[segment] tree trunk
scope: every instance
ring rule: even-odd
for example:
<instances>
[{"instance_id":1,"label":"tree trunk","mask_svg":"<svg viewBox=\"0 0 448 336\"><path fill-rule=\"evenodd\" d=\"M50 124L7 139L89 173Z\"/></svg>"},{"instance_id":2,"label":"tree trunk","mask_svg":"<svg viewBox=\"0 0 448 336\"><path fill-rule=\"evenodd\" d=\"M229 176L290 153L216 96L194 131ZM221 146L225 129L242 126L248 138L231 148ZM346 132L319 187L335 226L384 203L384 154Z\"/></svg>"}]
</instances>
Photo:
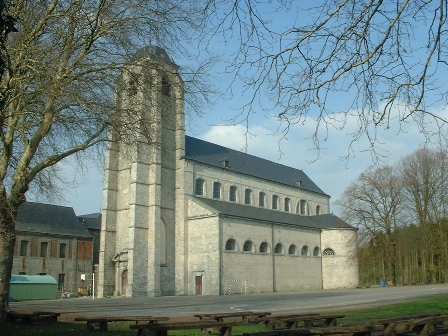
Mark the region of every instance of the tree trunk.
<instances>
[{"instance_id":1,"label":"tree trunk","mask_svg":"<svg viewBox=\"0 0 448 336\"><path fill-rule=\"evenodd\" d=\"M9 286L13 261L15 241L16 238L14 224L14 214L15 212L10 206L4 190L0 194L0 318L4 319L6 309L8 308L9 294Z\"/></svg>"}]
</instances>

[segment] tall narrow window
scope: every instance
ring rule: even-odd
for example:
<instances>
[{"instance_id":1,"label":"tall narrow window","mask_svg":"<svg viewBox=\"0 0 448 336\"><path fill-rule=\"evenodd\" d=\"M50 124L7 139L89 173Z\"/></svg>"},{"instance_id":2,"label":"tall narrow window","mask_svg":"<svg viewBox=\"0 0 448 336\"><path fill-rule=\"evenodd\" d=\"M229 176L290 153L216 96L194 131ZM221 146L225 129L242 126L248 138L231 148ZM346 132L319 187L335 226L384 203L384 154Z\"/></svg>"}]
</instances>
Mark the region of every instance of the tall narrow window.
<instances>
[{"instance_id":1,"label":"tall narrow window","mask_svg":"<svg viewBox=\"0 0 448 336\"><path fill-rule=\"evenodd\" d=\"M221 197L221 183L217 182L214 182L213 185L213 198L218 199L222 198Z\"/></svg>"},{"instance_id":2,"label":"tall narrow window","mask_svg":"<svg viewBox=\"0 0 448 336\"><path fill-rule=\"evenodd\" d=\"M252 190L250 189L245 189L245 204L252 204Z\"/></svg>"},{"instance_id":3,"label":"tall narrow window","mask_svg":"<svg viewBox=\"0 0 448 336\"><path fill-rule=\"evenodd\" d=\"M315 247L313 250L313 256L319 256L320 252L320 251L319 247Z\"/></svg>"},{"instance_id":4,"label":"tall narrow window","mask_svg":"<svg viewBox=\"0 0 448 336\"><path fill-rule=\"evenodd\" d=\"M195 189L195 195L199 196L203 196L204 194L204 180L199 178L197 180L196 178Z\"/></svg>"},{"instance_id":5,"label":"tall narrow window","mask_svg":"<svg viewBox=\"0 0 448 336\"><path fill-rule=\"evenodd\" d=\"M302 215L306 215L306 208L307 202L305 200L301 200L300 203L300 214Z\"/></svg>"},{"instance_id":6,"label":"tall narrow window","mask_svg":"<svg viewBox=\"0 0 448 336\"><path fill-rule=\"evenodd\" d=\"M47 257L48 253L48 242L41 242L40 247L40 257Z\"/></svg>"},{"instance_id":7,"label":"tall narrow window","mask_svg":"<svg viewBox=\"0 0 448 336\"><path fill-rule=\"evenodd\" d=\"M320 215L320 207L318 204L316 207L316 215Z\"/></svg>"},{"instance_id":8,"label":"tall narrow window","mask_svg":"<svg viewBox=\"0 0 448 336\"><path fill-rule=\"evenodd\" d=\"M290 206L291 200L289 198L285 198L284 210L287 212L290 212Z\"/></svg>"},{"instance_id":9,"label":"tall narrow window","mask_svg":"<svg viewBox=\"0 0 448 336\"><path fill-rule=\"evenodd\" d=\"M25 240L23 240L21 241L20 250L20 256L27 256L28 254L28 246L29 242Z\"/></svg>"},{"instance_id":10,"label":"tall narrow window","mask_svg":"<svg viewBox=\"0 0 448 336\"><path fill-rule=\"evenodd\" d=\"M171 86L168 80L164 77L162 77L162 95L167 96L171 96Z\"/></svg>"},{"instance_id":11,"label":"tall narrow window","mask_svg":"<svg viewBox=\"0 0 448 336\"><path fill-rule=\"evenodd\" d=\"M301 253L302 256L307 256L308 254L308 246L304 245L302 248Z\"/></svg>"},{"instance_id":12,"label":"tall narrow window","mask_svg":"<svg viewBox=\"0 0 448 336\"><path fill-rule=\"evenodd\" d=\"M59 274L58 275L58 290L64 290L65 276L65 274L61 274L63 273Z\"/></svg>"},{"instance_id":13,"label":"tall narrow window","mask_svg":"<svg viewBox=\"0 0 448 336\"><path fill-rule=\"evenodd\" d=\"M235 186L230 186L229 193L229 201L234 202L238 201L237 200L237 187Z\"/></svg>"},{"instance_id":14,"label":"tall narrow window","mask_svg":"<svg viewBox=\"0 0 448 336\"><path fill-rule=\"evenodd\" d=\"M278 209L278 197L277 195L273 195L272 198L272 209L274 209L274 210Z\"/></svg>"},{"instance_id":15,"label":"tall narrow window","mask_svg":"<svg viewBox=\"0 0 448 336\"><path fill-rule=\"evenodd\" d=\"M66 258L66 252L67 244L63 243L60 244L59 253L59 258Z\"/></svg>"},{"instance_id":16,"label":"tall narrow window","mask_svg":"<svg viewBox=\"0 0 448 336\"><path fill-rule=\"evenodd\" d=\"M259 206L261 207L265 207L265 203L266 195L264 192L260 192L259 195Z\"/></svg>"}]
</instances>

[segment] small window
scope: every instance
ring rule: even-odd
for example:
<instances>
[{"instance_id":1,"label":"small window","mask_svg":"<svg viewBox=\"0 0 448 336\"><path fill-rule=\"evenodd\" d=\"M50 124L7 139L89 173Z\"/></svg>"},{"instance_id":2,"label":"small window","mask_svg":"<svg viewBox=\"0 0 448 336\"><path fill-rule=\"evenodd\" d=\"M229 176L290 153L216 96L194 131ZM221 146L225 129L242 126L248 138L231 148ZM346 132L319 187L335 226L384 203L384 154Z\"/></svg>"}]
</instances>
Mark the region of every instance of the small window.
<instances>
[{"instance_id":1,"label":"small window","mask_svg":"<svg viewBox=\"0 0 448 336\"><path fill-rule=\"evenodd\" d=\"M305 200L301 200L300 203L300 214L302 215L306 215L306 208L307 202Z\"/></svg>"},{"instance_id":2,"label":"small window","mask_svg":"<svg viewBox=\"0 0 448 336\"><path fill-rule=\"evenodd\" d=\"M318 204L316 207L316 215L320 215L320 207Z\"/></svg>"},{"instance_id":3,"label":"small window","mask_svg":"<svg viewBox=\"0 0 448 336\"><path fill-rule=\"evenodd\" d=\"M252 245L253 245L251 241L249 240L245 242L243 246L243 251L246 252L252 252Z\"/></svg>"},{"instance_id":4,"label":"small window","mask_svg":"<svg viewBox=\"0 0 448 336\"><path fill-rule=\"evenodd\" d=\"M278 197L277 195L273 195L272 198L272 209L274 209L274 210L278 209Z\"/></svg>"},{"instance_id":5,"label":"small window","mask_svg":"<svg viewBox=\"0 0 448 336\"><path fill-rule=\"evenodd\" d=\"M315 247L313 251L313 256L317 257L318 255L319 257L320 251L319 247Z\"/></svg>"},{"instance_id":6,"label":"small window","mask_svg":"<svg viewBox=\"0 0 448 336\"><path fill-rule=\"evenodd\" d=\"M214 182L213 185L213 198L218 199L222 198L221 197L221 183L217 182Z\"/></svg>"},{"instance_id":7,"label":"small window","mask_svg":"<svg viewBox=\"0 0 448 336\"><path fill-rule=\"evenodd\" d=\"M232 202L236 202L237 200L237 187L235 186L230 186L229 195L229 201Z\"/></svg>"},{"instance_id":8,"label":"small window","mask_svg":"<svg viewBox=\"0 0 448 336\"><path fill-rule=\"evenodd\" d=\"M289 212L290 212L290 204L291 202L290 198L285 198L284 211Z\"/></svg>"},{"instance_id":9,"label":"small window","mask_svg":"<svg viewBox=\"0 0 448 336\"><path fill-rule=\"evenodd\" d=\"M276 255L277 254L282 254L283 250L283 247L281 243L278 243L275 247L274 251Z\"/></svg>"},{"instance_id":10,"label":"small window","mask_svg":"<svg viewBox=\"0 0 448 336\"><path fill-rule=\"evenodd\" d=\"M328 248L324 250L323 253L325 255L330 256L334 256L335 254L334 250L330 248Z\"/></svg>"},{"instance_id":11,"label":"small window","mask_svg":"<svg viewBox=\"0 0 448 336\"><path fill-rule=\"evenodd\" d=\"M236 244L234 239L231 239L227 240L225 247L225 250L229 251L233 251L235 250L235 246Z\"/></svg>"},{"instance_id":12,"label":"small window","mask_svg":"<svg viewBox=\"0 0 448 336\"><path fill-rule=\"evenodd\" d=\"M59 254L59 258L66 258L66 250L67 244L63 243L60 244Z\"/></svg>"},{"instance_id":13,"label":"small window","mask_svg":"<svg viewBox=\"0 0 448 336\"><path fill-rule=\"evenodd\" d=\"M260 192L259 195L259 206L261 207L265 207L265 203L266 195L264 192Z\"/></svg>"},{"instance_id":14,"label":"small window","mask_svg":"<svg viewBox=\"0 0 448 336\"><path fill-rule=\"evenodd\" d=\"M171 96L171 86L168 80L164 77L162 77L162 95L165 96Z\"/></svg>"},{"instance_id":15,"label":"small window","mask_svg":"<svg viewBox=\"0 0 448 336\"><path fill-rule=\"evenodd\" d=\"M48 253L48 242L41 242L40 249L40 257L47 257Z\"/></svg>"},{"instance_id":16,"label":"small window","mask_svg":"<svg viewBox=\"0 0 448 336\"><path fill-rule=\"evenodd\" d=\"M204 194L204 185L205 183L203 179L198 178L197 180L196 178L195 191L195 195L199 196L203 196Z\"/></svg>"},{"instance_id":17,"label":"small window","mask_svg":"<svg viewBox=\"0 0 448 336\"><path fill-rule=\"evenodd\" d=\"M133 96L137 94L139 85L139 74L135 73L129 73L128 90L128 94L129 96Z\"/></svg>"},{"instance_id":18,"label":"small window","mask_svg":"<svg viewBox=\"0 0 448 336\"><path fill-rule=\"evenodd\" d=\"M302 247L301 254L303 256L307 256L308 254L308 245L307 247L306 245Z\"/></svg>"},{"instance_id":19,"label":"small window","mask_svg":"<svg viewBox=\"0 0 448 336\"><path fill-rule=\"evenodd\" d=\"M250 189L245 189L245 204L249 204L248 205L252 204L252 190Z\"/></svg>"},{"instance_id":20,"label":"small window","mask_svg":"<svg viewBox=\"0 0 448 336\"><path fill-rule=\"evenodd\" d=\"M58 275L58 290L62 290L61 291L65 289L64 287L65 283L65 274L62 274L62 273Z\"/></svg>"},{"instance_id":21,"label":"small window","mask_svg":"<svg viewBox=\"0 0 448 336\"><path fill-rule=\"evenodd\" d=\"M20 256L27 256L28 254L28 246L29 242L25 240L23 240L21 241L20 250Z\"/></svg>"},{"instance_id":22,"label":"small window","mask_svg":"<svg viewBox=\"0 0 448 336\"><path fill-rule=\"evenodd\" d=\"M259 250L260 253L267 253L268 251L268 246L267 242L262 242L264 243L261 243Z\"/></svg>"},{"instance_id":23,"label":"small window","mask_svg":"<svg viewBox=\"0 0 448 336\"><path fill-rule=\"evenodd\" d=\"M291 255L295 255L296 253L297 248L296 247L293 243L292 246L291 244L288 250L288 254Z\"/></svg>"}]
</instances>

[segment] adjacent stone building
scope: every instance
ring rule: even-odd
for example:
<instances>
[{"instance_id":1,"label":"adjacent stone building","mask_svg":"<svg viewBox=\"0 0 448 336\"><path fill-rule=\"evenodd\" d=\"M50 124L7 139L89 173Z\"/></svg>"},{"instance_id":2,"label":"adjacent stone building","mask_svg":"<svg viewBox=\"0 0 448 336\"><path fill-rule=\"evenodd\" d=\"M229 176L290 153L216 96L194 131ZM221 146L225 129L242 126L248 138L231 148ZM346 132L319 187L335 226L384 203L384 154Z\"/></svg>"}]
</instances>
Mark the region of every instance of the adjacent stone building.
<instances>
[{"instance_id":1,"label":"adjacent stone building","mask_svg":"<svg viewBox=\"0 0 448 336\"><path fill-rule=\"evenodd\" d=\"M137 111L143 120L151 120L152 139L156 145L149 146L142 141L136 141L133 146L125 145L111 133L111 143L106 154L105 182L101 234L98 296L220 295L229 291L248 292L264 292L353 287L358 286L358 266L356 252L356 229L330 213L329 197L302 171L185 135L183 96L183 83L178 73L178 68L164 51L157 47L147 47L135 54L139 64L126 67L119 83L120 91L116 98L117 106L123 111L128 106Z\"/></svg>"},{"instance_id":2,"label":"adjacent stone building","mask_svg":"<svg viewBox=\"0 0 448 336\"><path fill-rule=\"evenodd\" d=\"M43 275L50 275L57 280L60 293L70 293L70 295L84 295L88 294L92 281L92 269L93 237L85 225L78 221L73 208L32 202L25 202L19 208L16 220L16 240L13 263L12 274Z\"/></svg>"}]
</instances>

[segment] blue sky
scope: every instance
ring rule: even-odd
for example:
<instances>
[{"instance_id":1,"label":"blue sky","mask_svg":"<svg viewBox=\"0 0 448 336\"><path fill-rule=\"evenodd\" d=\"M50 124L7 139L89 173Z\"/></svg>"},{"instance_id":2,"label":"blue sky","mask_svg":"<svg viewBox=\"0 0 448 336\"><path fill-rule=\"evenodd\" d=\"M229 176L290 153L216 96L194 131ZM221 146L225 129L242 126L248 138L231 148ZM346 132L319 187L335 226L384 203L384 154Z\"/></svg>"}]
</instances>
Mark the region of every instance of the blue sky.
<instances>
[{"instance_id":1,"label":"blue sky","mask_svg":"<svg viewBox=\"0 0 448 336\"><path fill-rule=\"evenodd\" d=\"M229 119L238 114L238 108L242 107L251 97L251 91L243 91L241 82L236 81L232 85L232 95L225 95L212 107L205 110L203 116L194 120L194 129L187 128L187 134L237 150L247 151L248 153L286 165L301 169L325 192L331 196L332 203L337 200L351 181L355 180L362 171L378 161L373 157L367 137L363 137L354 144L354 152L348 153L347 149L352 139L350 134L357 130L358 121L354 116L349 118L343 130L330 127L327 134L320 133L322 150L318 153L310 139L316 127L316 122L313 118L314 111L309 111L306 121L293 126L284 138L274 135L278 129L278 123L262 110L263 101L255 109L256 113L252 114L248 125L222 126L229 124ZM413 122L398 124L397 119L393 119L388 129L379 128L375 130L371 127L370 131L375 132L379 140L377 149L381 159L380 164L392 164L401 157L412 152L425 143L425 138ZM72 167L63 162L60 167L67 171L67 175L73 175L73 180L77 187L66 191L65 202L61 204L73 207L77 215L100 212L102 205L103 174L97 168L91 167L84 179L73 173ZM278 27L294 26L298 22L303 23L306 18L304 12L297 10L286 13L272 13L272 25ZM226 63L218 63L213 70L216 75L216 82L224 90L234 77L223 75ZM224 45L221 38L215 37L215 51L223 53L224 61L231 58L232 45ZM334 94L330 103L334 110L343 102ZM441 106L433 111L439 115L446 115L447 111ZM339 209L332 204L331 209L336 215L340 213ZM310 1L306 1L300 4L316 3ZM436 126L426 125L429 129Z\"/></svg>"}]
</instances>

